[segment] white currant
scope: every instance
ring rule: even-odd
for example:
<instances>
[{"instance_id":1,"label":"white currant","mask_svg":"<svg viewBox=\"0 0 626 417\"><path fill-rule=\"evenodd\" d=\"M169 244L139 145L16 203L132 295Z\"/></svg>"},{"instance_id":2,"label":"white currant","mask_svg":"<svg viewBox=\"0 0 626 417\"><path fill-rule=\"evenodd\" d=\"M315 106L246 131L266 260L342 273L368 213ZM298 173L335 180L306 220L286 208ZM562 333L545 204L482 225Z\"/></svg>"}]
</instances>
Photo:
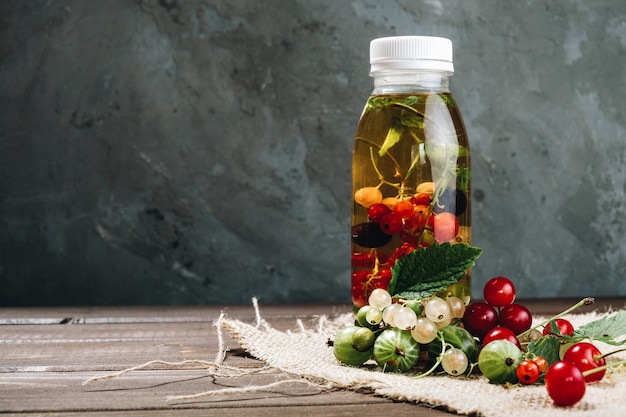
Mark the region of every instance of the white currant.
<instances>
[{"instance_id":1,"label":"white currant","mask_svg":"<svg viewBox=\"0 0 626 417\"><path fill-rule=\"evenodd\" d=\"M445 372L451 375L455 376L462 375L468 369L469 361L465 353L460 349L456 348L452 348L447 350L443 354L441 364Z\"/></svg>"},{"instance_id":2,"label":"white currant","mask_svg":"<svg viewBox=\"0 0 626 417\"><path fill-rule=\"evenodd\" d=\"M427 301L424 309L425 315L430 320L435 323L440 323L445 322L449 320L451 321L451 312L449 307L447 303L442 299L438 297L433 297Z\"/></svg>"},{"instance_id":3,"label":"white currant","mask_svg":"<svg viewBox=\"0 0 626 417\"><path fill-rule=\"evenodd\" d=\"M437 336L438 328L433 322L428 319L424 317L419 317L413 329L411 329L411 334L414 340L421 344L426 344L430 343L435 340Z\"/></svg>"},{"instance_id":4,"label":"white currant","mask_svg":"<svg viewBox=\"0 0 626 417\"><path fill-rule=\"evenodd\" d=\"M377 325L382 322L383 318L383 314L381 310L377 308L373 307L372 307L366 312L365 319L370 325Z\"/></svg>"},{"instance_id":5,"label":"white currant","mask_svg":"<svg viewBox=\"0 0 626 417\"><path fill-rule=\"evenodd\" d=\"M403 330L409 330L415 327L417 320L417 316L413 310L402 305L397 311L395 311L393 319L395 323L396 327L397 327Z\"/></svg>"},{"instance_id":6,"label":"white currant","mask_svg":"<svg viewBox=\"0 0 626 417\"><path fill-rule=\"evenodd\" d=\"M392 304L392 298L388 291L382 288L375 288L371 293L368 299L368 303L372 306L381 310L385 309L387 307Z\"/></svg>"},{"instance_id":7,"label":"white currant","mask_svg":"<svg viewBox=\"0 0 626 417\"><path fill-rule=\"evenodd\" d=\"M392 327L397 327L395 323L394 316L396 311L403 307L402 306L398 304L391 304L383 310L383 321L388 325Z\"/></svg>"}]
</instances>

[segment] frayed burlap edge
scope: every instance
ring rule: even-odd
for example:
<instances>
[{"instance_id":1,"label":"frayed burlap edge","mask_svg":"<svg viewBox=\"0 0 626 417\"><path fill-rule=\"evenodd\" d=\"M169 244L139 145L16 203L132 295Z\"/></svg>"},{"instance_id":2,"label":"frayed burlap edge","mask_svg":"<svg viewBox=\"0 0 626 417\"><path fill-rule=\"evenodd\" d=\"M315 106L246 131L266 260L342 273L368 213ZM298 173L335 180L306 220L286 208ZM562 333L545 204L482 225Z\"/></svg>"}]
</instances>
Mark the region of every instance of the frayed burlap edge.
<instances>
[{"instance_id":1,"label":"frayed burlap edge","mask_svg":"<svg viewBox=\"0 0 626 417\"><path fill-rule=\"evenodd\" d=\"M298 320L293 331L280 331L273 328L261 318L256 304L257 323L251 324L225 317L219 323L247 352L271 367L299 378L305 378L313 384L327 389L365 391L398 401L405 401L440 407L459 414L493 417L526 417L530 415L571 416L594 416L603 417L622 414L626 406L626 380L622 372L613 372L601 382L588 385L585 397L573 407L563 408L554 406L543 386L521 386L507 387L491 384L483 376L474 376L469 378L440 375L417 379L410 375L385 373L373 366L369 369L344 366L338 363L326 342L331 339L339 328L351 322L351 314L332 318L322 317L308 327ZM597 313L566 315L576 327L606 315ZM610 351L616 348L599 345L603 351Z\"/></svg>"}]
</instances>

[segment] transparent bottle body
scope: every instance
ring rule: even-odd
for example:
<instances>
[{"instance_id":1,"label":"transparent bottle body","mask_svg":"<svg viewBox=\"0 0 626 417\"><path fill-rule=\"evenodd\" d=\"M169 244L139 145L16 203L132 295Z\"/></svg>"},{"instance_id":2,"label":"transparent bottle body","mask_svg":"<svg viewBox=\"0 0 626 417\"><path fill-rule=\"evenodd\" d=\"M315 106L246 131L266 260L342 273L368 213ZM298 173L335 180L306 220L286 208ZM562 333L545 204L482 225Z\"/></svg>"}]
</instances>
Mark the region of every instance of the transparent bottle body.
<instances>
[{"instance_id":1,"label":"transparent bottle body","mask_svg":"<svg viewBox=\"0 0 626 417\"><path fill-rule=\"evenodd\" d=\"M352 185L353 197L352 222L352 300L355 308L366 304L370 292L376 288L387 288L395 262L413 251L448 242L452 245L462 243L471 244L471 196L470 153L467 135L460 112L448 87L447 74L410 74L389 74L375 78L375 88L367 102L359 122L355 136L352 163ZM471 271L467 270L457 283L437 294L441 296L454 295L468 303L471 296Z\"/></svg>"}]
</instances>

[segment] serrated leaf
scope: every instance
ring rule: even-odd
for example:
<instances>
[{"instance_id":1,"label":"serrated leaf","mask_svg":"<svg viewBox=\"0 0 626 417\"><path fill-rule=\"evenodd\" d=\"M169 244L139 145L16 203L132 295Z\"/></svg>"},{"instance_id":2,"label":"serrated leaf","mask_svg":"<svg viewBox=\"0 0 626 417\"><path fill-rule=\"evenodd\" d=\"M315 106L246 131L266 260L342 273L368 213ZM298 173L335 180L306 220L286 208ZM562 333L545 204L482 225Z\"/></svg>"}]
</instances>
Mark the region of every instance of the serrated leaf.
<instances>
[{"instance_id":1,"label":"serrated leaf","mask_svg":"<svg viewBox=\"0 0 626 417\"><path fill-rule=\"evenodd\" d=\"M561 344L558 338L551 335L541 337L537 342L530 342L528 346L528 351L531 352L537 356L543 356L550 365L560 360L559 352Z\"/></svg>"},{"instance_id":2,"label":"serrated leaf","mask_svg":"<svg viewBox=\"0 0 626 417\"><path fill-rule=\"evenodd\" d=\"M429 247L413 251L399 259L392 268L392 277L388 289L390 294L409 299L419 299L431 296L437 292L444 290L450 285L454 284L467 270L475 264L475 260L481 255L482 249L464 244L451 245L447 243L439 244L435 243Z\"/></svg>"},{"instance_id":3,"label":"serrated leaf","mask_svg":"<svg viewBox=\"0 0 626 417\"><path fill-rule=\"evenodd\" d=\"M626 311L622 310L613 315L609 315L581 326L577 328L571 338L574 339L590 339L617 346L622 345L626 342L626 340L618 339L626 335Z\"/></svg>"}]
</instances>

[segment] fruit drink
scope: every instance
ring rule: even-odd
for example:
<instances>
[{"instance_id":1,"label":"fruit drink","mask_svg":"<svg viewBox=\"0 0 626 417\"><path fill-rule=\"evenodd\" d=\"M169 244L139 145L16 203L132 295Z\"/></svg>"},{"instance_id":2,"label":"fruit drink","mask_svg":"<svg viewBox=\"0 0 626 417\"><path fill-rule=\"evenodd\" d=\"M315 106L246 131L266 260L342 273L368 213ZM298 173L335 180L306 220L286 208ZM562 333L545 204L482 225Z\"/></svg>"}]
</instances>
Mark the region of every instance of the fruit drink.
<instances>
[{"instance_id":1,"label":"fruit drink","mask_svg":"<svg viewBox=\"0 0 626 417\"><path fill-rule=\"evenodd\" d=\"M459 109L447 87L447 76L434 76L435 83L429 78L428 86L407 86L404 81L396 91L411 90L417 91L376 94L376 88L367 102L358 125L354 142L352 169L353 208L352 213L352 300L356 308L365 305L373 288L386 288L391 278L391 268L398 259L415 250L420 250L436 243L471 243L471 204L470 153L467 136ZM470 269L455 283L439 296L453 295L468 303L471 295Z\"/></svg>"}]
</instances>

